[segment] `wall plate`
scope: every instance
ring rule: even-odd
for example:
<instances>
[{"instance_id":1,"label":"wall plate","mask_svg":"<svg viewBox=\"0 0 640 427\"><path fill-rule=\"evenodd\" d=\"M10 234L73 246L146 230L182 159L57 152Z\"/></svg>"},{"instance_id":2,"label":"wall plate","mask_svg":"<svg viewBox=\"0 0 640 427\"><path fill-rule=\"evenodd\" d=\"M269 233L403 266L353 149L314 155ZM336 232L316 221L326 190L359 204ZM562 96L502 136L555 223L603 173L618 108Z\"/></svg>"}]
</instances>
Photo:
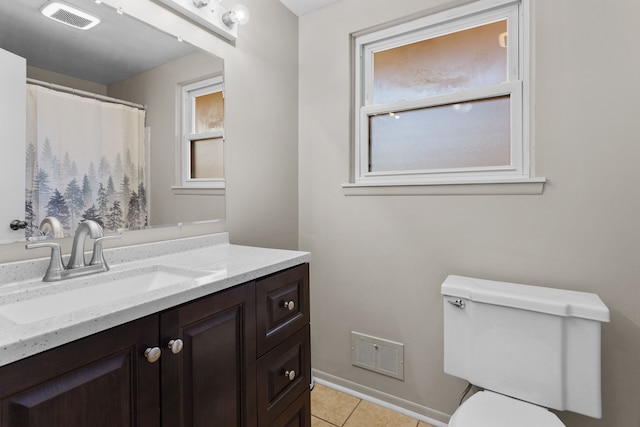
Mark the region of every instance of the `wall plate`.
<instances>
[{"instance_id":1,"label":"wall plate","mask_svg":"<svg viewBox=\"0 0 640 427\"><path fill-rule=\"evenodd\" d=\"M355 332L351 331L352 366L353 365L399 379L404 381L404 344L399 343Z\"/></svg>"}]
</instances>

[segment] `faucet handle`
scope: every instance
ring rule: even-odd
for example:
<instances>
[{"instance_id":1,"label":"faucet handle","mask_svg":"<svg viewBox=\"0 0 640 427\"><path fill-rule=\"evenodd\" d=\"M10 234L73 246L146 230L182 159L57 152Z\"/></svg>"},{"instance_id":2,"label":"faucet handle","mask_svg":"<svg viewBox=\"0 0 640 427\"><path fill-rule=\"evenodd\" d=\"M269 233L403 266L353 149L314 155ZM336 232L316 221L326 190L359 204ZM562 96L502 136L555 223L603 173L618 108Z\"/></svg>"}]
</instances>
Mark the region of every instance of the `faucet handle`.
<instances>
[{"instance_id":1,"label":"faucet handle","mask_svg":"<svg viewBox=\"0 0 640 427\"><path fill-rule=\"evenodd\" d=\"M52 249L52 253L58 252L61 253L61 247L59 243L51 242L39 242L37 243L30 243L25 245L26 250L27 249L35 249L39 248L48 247Z\"/></svg>"},{"instance_id":2,"label":"faucet handle","mask_svg":"<svg viewBox=\"0 0 640 427\"><path fill-rule=\"evenodd\" d=\"M32 243L25 245L25 249L34 249L46 247L51 249L51 256L49 265L43 279L44 282L59 280L61 275L65 268L64 264L62 260L61 248L60 244L52 242L42 242L40 243Z\"/></svg>"},{"instance_id":3,"label":"faucet handle","mask_svg":"<svg viewBox=\"0 0 640 427\"><path fill-rule=\"evenodd\" d=\"M91 260L89 265L103 265L107 271L109 267L103 257L103 251L102 242L105 240L120 239L122 235L111 235L109 236L100 237L94 240L93 253Z\"/></svg>"}]
</instances>

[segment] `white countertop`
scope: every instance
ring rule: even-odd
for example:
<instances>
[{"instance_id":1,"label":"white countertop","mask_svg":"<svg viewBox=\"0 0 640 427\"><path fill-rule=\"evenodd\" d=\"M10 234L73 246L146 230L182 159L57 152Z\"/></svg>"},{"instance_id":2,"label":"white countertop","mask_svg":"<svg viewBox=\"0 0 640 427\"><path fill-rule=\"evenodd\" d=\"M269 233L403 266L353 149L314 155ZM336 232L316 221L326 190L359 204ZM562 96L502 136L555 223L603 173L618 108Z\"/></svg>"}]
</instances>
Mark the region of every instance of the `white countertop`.
<instances>
[{"instance_id":1,"label":"white countertop","mask_svg":"<svg viewBox=\"0 0 640 427\"><path fill-rule=\"evenodd\" d=\"M110 328L181 304L309 261L311 255L307 252L250 247L229 244L227 233L214 235L105 250L105 257L111 268L110 272L55 282L45 283L40 281L49 259L0 264L0 307L18 302L58 293L71 289L91 289L92 281L123 275L132 270L145 268L150 269L160 266L165 269L175 268L192 272L196 278L122 298L111 297L109 302L97 301L90 307L24 324L20 324L0 314L0 366Z\"/></svg>"}]
</instances>

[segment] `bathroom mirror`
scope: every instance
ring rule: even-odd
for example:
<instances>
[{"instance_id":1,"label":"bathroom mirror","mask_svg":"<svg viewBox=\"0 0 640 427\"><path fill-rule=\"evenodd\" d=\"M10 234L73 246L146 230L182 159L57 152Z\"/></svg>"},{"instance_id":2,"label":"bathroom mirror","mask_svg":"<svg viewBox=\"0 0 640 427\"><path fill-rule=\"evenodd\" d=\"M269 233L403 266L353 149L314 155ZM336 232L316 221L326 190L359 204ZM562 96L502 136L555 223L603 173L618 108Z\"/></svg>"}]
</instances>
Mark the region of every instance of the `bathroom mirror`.
<instances>
[{"instance_id":1,"label":"bathroom mirror","mask_svg":"<svg viewBox=\"0 0 640 427\"><path fill-rule=\"evenodd\" d=\"M198 49L106 5L86 0L66 0L65 3L100 18L100 23L91 29L81 30L45 17L40 11L49 0L0 1L0 48L25 58L27 65L28 96L38 100L36 113L28 114L26 147L17 147L4 138L0 140L4 155L12 154L12 161L26 163L27 186L25 190L29 202L30 188L42 188L41 181L64 175L54 190L53 184L37 204L43 206L49 203L57 191L72 198L67 204L76 203L75 217L100 210L99 195L107 191L137 193L136 208L143 212L136 222L128 222L124 213L119 228L137 229L223 219L225 214L225 195L223 174L216 188L185 188L181 181L182 155L181 144L182 114L181 87L202 80L214 78L223 81L223 59ZM94 120L85 118L86 108L80 106L71 130L67 128L69 120L54 120L58 115L58 106L44 114L40 106L45 95L28 93L42 89L46 92L62 92L66 97L90 100L93 94L141 105L140 126L133 132L140 135L140 149L103 150L95 158L98 149L91 144L96 137L93 128L78 130L79 126ZM37 123L37 132L29 131L34 116L40 115L53 122L54 130L46 134ZM0 237L0 244L25 240L24 229ZM82 140L63 149L61 143L73 133L82 133ZM0 216L0 227L7 228L12 220L25 218L5 218ZM109 172L122 169L131 171L122 173L109 182ZM68 188L79 188L85 196L74 198ZM97 127L113 129L122 125L100 122ZM25 205L24 193L20 200L4 201L5 203ZM1 182L11 182L13 176L6 176L0 169ZM101 147L108 147L111 136L102 137ZM102 208L105 215L115 206L110 202ZM124 201L119 207L125 212L129 207ZM46 164L55 164L54 169L44 170ZM109 104L121 106L119 102L105 102ZM39 156L37 160L31 158L34 152ZM0 97L0 103L10 101ZM220 149L213 154L221 156Z\"/></svg>"}]
</instances>

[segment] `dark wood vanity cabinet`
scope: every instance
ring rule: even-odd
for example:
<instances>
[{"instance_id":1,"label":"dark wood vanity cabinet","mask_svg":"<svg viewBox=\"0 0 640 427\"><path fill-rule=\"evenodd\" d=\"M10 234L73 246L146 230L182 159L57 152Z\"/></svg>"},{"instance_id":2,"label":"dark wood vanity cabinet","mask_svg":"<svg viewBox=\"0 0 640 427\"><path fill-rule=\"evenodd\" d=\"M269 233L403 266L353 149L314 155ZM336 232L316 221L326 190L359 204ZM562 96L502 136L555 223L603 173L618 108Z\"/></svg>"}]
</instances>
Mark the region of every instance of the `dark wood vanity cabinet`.
<instances>
[{"instance_id":1,"label":"dark wood vanity cabinet","mask_svg":"<svg viewBox=\"0 0 640 427\"><path fill-rule=\"evenodd\" d=\"M308 264L303 264L250 283L234 287L163 312L140 319L47 351L0 368L0 427L197 427L201 426L238 427L272 426L277 427L310 427L310 391L309 296ZM161 347L161 358L153 364L144 357L145 349ZM183 347L174 354L168 343L180 339Z\"/></svg>"}]
</instances>

